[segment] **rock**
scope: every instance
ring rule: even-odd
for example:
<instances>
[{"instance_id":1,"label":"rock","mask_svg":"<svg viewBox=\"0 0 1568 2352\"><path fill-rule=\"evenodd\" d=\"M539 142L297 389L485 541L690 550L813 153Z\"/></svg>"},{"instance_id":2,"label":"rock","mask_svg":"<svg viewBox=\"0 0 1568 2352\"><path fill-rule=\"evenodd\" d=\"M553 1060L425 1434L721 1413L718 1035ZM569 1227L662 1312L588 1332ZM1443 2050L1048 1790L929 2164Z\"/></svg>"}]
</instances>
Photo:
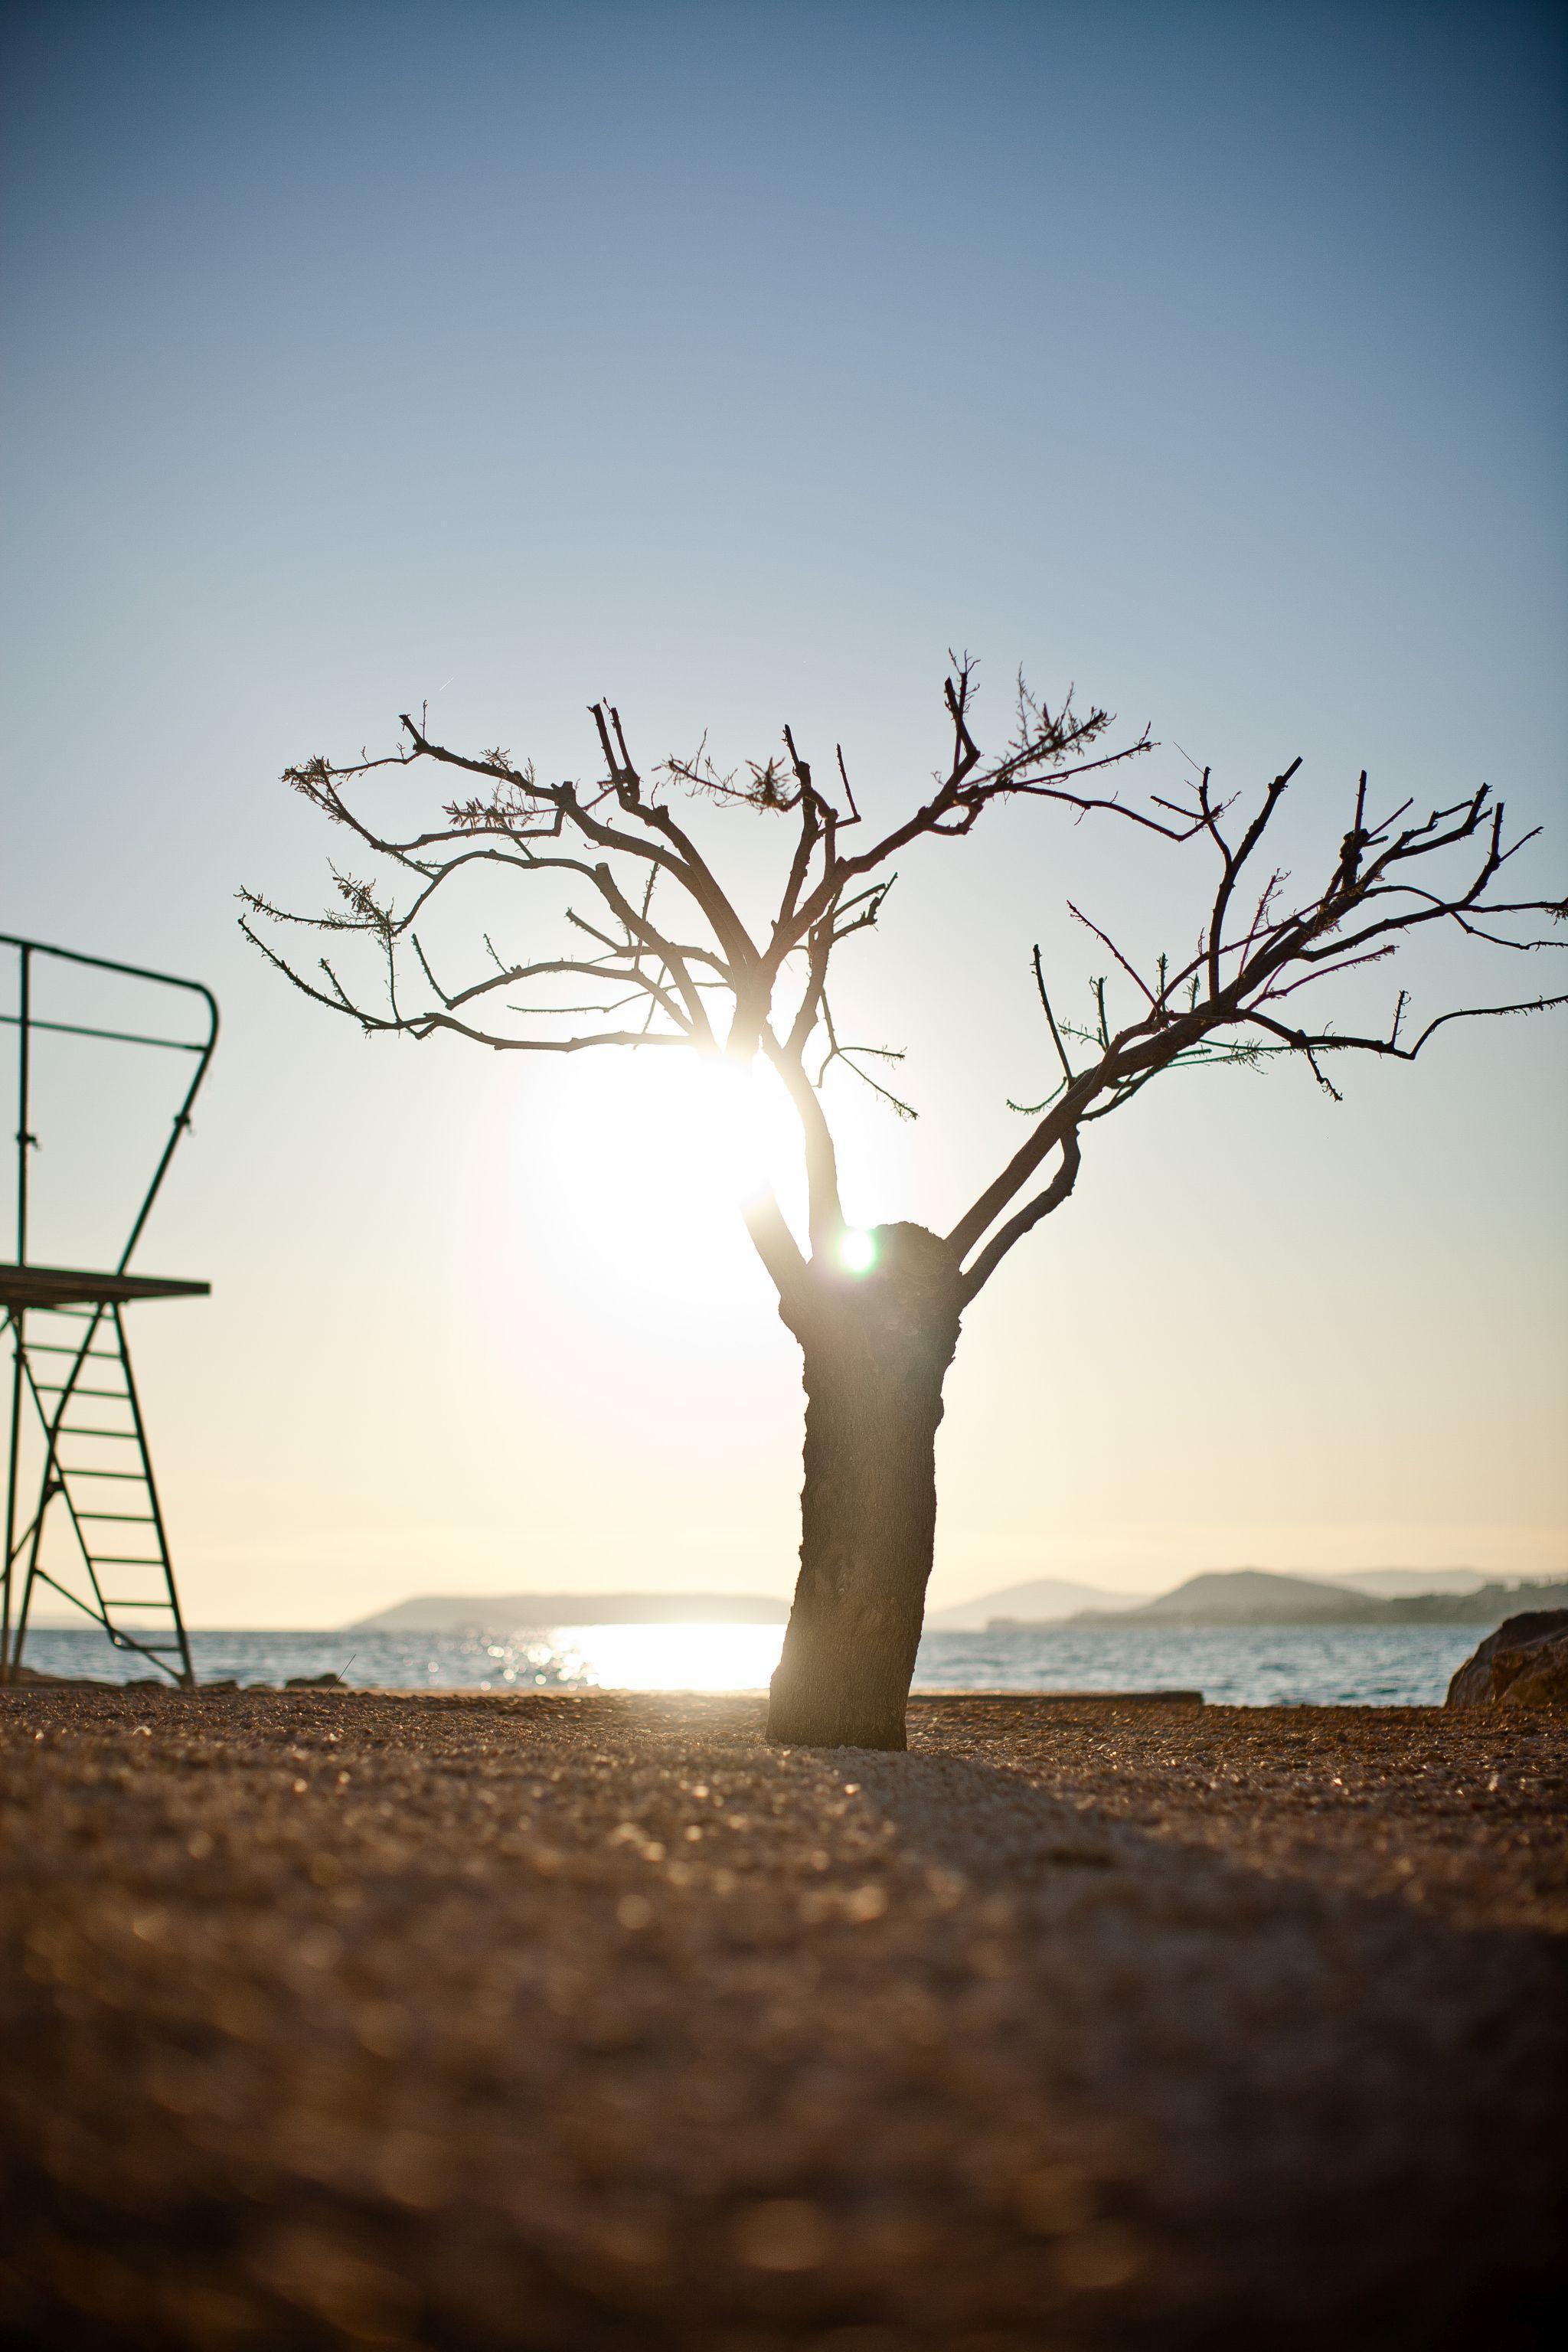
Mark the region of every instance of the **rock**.
<instances>
[{"instance_id":1,"label":"rock","mask_svg":"<svg viewBox=\"0 0 1568 2352\"><path fill-rule=\"evenodd\" d=\"M122 1686L100 1679L56 1675L18 1664L11 1667L8 1679L11 1685L44 1688L110 1690Z\"/></svg>"},{"instance_id":2,"label":"rock","mask_svg":"<svg viewBox=\"0 0 1568 2352\"><path fill-rule=\"evenodd\" d=\"M1504 1704L1523 1706L1568 1706L1568 1633L1549 1636L1530 1645L1524 1655L1524 1664L1504 1695Z\"/></svg>"},{"instance_id":3,"label":"rock","mask_svg":"<svg viewBox=\"0 0 1568 2352\"><path fill-rule=\"evenodd\" d=\"M329 1671L317 1675L288 1678L283 1687L288 1690L345 1690L348 1686L342 1677L334 1672Z\"/></svg>"},{"instance_id":4,"label":"rock","mask_svg":"<svg viewBox=\"0 0 1568 2352\"><path fill-rule=\"evenodd\" d=\"M1542 1705L1568 1703L1568 1610L1524 1612L1506 1620L1453 1675L1445 1702L1448 1706L1500 1704Z\"/></svg>"}]
</instances>

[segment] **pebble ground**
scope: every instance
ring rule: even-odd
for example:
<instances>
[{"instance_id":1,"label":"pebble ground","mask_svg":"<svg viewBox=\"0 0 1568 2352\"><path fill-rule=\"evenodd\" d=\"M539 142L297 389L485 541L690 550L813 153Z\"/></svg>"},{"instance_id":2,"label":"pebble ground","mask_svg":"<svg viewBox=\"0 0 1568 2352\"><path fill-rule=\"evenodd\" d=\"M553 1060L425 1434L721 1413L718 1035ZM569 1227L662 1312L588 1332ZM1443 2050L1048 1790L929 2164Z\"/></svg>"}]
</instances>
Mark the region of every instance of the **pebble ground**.
<instances>
[{"instance_id":1,"label":"pebble ground","mask_svg":"<svg viewBox=\"0 0 1568 2352\"><path fill-rule=\"evenodd\" d=\"M752 1699L167 1694L37 1688L0 1694L0 2341L7 2347L244 2352L418 2347L447 2352L982 2352L1515 2346L1560 2341L1568 2156L1568 1720L1512 1710L1204 1709L948 1698L912 1705L910 1754L769 1749Z\"/></svg>"}]
</instances>

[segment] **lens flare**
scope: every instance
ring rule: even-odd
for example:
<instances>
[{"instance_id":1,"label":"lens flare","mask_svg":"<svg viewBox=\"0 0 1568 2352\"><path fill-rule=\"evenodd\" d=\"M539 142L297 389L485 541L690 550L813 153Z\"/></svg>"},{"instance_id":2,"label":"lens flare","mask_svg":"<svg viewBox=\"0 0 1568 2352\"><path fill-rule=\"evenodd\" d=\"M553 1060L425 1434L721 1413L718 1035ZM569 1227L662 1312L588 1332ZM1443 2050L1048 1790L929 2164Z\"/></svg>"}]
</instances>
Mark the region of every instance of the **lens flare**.
<instances>
[{"instance_id":1,"label":"lens flare","mask_svg":"<svg viewBox=\"0 0 1568 2352\"><path fill-rule=\"evenodd\" d=\"M841 1236L837 1246L840 1262L849 1273L862 1275L869 1271L876 1262L877 1251L874 1236L870 1232L861 1229L848 1229Z\"/></svg>"}]
</instances>

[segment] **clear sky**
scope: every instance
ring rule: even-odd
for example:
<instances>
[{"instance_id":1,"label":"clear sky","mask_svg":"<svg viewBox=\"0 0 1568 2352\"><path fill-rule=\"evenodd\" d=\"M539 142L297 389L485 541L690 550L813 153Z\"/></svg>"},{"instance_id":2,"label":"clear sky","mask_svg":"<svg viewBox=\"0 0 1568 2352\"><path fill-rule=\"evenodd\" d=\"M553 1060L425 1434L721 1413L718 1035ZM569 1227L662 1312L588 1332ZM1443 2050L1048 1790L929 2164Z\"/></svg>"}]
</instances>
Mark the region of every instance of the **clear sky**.
<instances>
[{"instance_id":1,"label":"clear sky","mask_svg":"<svg viewBox=\"0 0 1568 2352\"><path fill-rule=\"evenodd\" d=\"M841 739L879 812L900 806L939 758L945 649L971 647L998 719L1017 665L1152 725L1171 782L1185 750L1244 788L1300 754L1296 837L1337 843L1356 770L1429 804L1490 780L1523 819L1552 826L1541 885L1564 875L1564 41L1560 11L1523 6L877 5L68 5L8 8L4 141L5 822L0 926L205 977L226 1013L209 1098L140 1262L214 1280L211 1305L142 1309L140 1356L184 1591L198 1623L335 1623L421 1589L790 1587L798 1475L798 1364L735 1221L645 1076L361 1039L276 983L233 929L238 883L314 903L332 843L277 773L304 754L383 745L421 698L447 738L588 771L587 702L613 694L640 750L767 755L785 719L817 756ZM1460 1032L1414 1068L1358 1067L1337 1109L1299 1072L1179 1074L1095 1131L1078 1192L970 1313L941 1438L938 1602L1042 1572L1153 1587L1195 1568L1473 1564L1513 1574L1568 1567L1568 1250L1562 1187L1568 1022ZM1068 888L1149 947L1196 931L1200 872L1032 815L912 859L852 986L861 1032L909 1048L913 1129L841 1097L854 1214L949 1222L1022 1133L1004 1102L1046 1087L1026 954L1038 938L1068 993L1097 965L1060 911ZM39 1255L81 1255L100 1188L129 1182L131 1098L94 1064L90 1134L61 1076L41 1108ZM1521 991L1519 971L1435 953L1412 971L1420 1005ZM718 816L718 853L752 869L773 845Z\"/></svg>"}]
</instances>

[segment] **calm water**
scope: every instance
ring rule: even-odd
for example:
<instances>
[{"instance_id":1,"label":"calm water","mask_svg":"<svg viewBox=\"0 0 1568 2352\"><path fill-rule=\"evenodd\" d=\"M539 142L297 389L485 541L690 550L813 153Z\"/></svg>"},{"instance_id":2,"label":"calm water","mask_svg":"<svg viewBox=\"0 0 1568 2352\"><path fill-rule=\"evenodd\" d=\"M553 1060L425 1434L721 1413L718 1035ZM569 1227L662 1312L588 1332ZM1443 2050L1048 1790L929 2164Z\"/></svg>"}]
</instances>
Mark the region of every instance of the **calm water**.
<instances>
[{"instance_id":1,"label":"calm water","mask_svg":"<svg viewBox=\"0 0 1568 2352\"><path fill-rule=\"evenodd\" d=\"M1442 1702L1449 1677L1482 1638L1486 1627L1172 1629L1113 1626L1014 1628L982 1633L928 1633L920 1654L915 1687L930 1690L1134 1690L1196 1687L1214 1704L1431 1705ZM761 1689L775 1664L783 1629L778 1626L658 1624L570 1627L542 1633L416 1636L374 1633L203 1632L191 1636L198 1678L279 1684L291 1675L336 1671L353 1686L438 1689ZM41 1629L29 1635L26 1662L41 1671L129 1680L147 1671L89 1629Z\"/></svg>"}]
</instances>

